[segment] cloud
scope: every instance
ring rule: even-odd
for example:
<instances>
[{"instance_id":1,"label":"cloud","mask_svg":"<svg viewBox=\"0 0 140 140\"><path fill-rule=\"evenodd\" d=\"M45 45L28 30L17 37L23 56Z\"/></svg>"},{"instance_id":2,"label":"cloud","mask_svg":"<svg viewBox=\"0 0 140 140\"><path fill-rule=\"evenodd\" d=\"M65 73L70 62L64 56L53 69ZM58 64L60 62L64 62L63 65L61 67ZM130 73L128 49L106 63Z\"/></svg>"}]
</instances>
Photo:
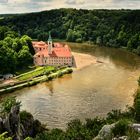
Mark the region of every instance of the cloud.
<instances>
[{"instance_id":1,"label":"cloud","mask_svg":"<svg viewBox=\"0 0 140 140\"><path fill-rule=\"evenodd\" d=\"M46 3L54 1L52 0L30 0L31 2L42 3L40 2Z\"/></svg>"},{"instance_id":2,"label":"cloud","mask_svg":"<svg viewBox=\"0 0 140 140\"><path fill-rule=\"evenodd\" d=\"M82 9L80 8L87 9L123 9L140 9L140 0L0 0L0 13L23 13L39 11L46 10L62 8L73 8Z\"/></svg>"},{"instance_id":3,"label":"cloud","mask_svg":"<svg viewBox=\"0 0 140 140\"><path fill-rule=\"evenodd\" d=\"M7 3L9 1L7 0L0 0L0 3Z\"/></svg>"},{"instance_id":4,"label":"cloud","mask_svg":"<svg viewBox=\"0 0 140 140\"><path fill-rule=\"evenodd\" d=\"M84 4L85 2L85 0L66 0L65 3L68 4Z\"/></svg>"}]
</instances>

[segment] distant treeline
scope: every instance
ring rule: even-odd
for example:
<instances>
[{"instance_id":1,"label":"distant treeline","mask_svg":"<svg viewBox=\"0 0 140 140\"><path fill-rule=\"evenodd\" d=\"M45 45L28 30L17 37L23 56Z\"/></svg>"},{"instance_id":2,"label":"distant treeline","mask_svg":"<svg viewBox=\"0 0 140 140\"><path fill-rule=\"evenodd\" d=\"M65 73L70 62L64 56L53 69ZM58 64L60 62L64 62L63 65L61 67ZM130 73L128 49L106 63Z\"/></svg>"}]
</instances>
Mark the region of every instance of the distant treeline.
<instances>
[{"instance_id":1,"label":"distant treeline","mask_svg":"<svg viewBox=\"0 0 140 140\"><path fill-rule=\"evenodd\" d=\"M95 43L101 45L112 47L127 47L127 49L136 53L140 55L140 10L85 10L79 9L81 10L71 9L58 9L54 10L46 11L35 13L16 15L5 15L0 21L1 26L5 25L9 27L13 30L19 32L21 35L26 34L34 39L43 40L47 40L48 32L51 31L53 38L64 39L71 42L77 42L90 41Z\"/></svg>"}]
</instances>

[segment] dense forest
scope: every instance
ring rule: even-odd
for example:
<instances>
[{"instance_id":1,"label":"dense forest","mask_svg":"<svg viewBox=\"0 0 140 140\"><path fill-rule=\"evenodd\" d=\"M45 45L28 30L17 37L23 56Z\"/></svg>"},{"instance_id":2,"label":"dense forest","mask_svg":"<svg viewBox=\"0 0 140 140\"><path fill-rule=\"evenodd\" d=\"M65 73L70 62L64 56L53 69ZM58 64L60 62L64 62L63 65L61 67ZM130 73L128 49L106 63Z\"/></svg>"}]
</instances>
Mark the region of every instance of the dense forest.
<instances>
[{"instance_id":1,"label":"dense forest","mask_svg":"<svg viewBox=\"0 0 140 140\"><path fill-rule=\"evenodd\" d=\"M81 10L71 9L57 9L55 10L45 11L37 13L24 14L12 15L5 15L1 18L0 23L1 26L7 26L13 30L23 35L25 34L29 36L34 39L43 40L47 40L48 32L51 31L53 38L64 39L71 42L79 42L88 41L93 42L97 44L112 47L124 47L131 51L140 55L140 10L85 10L79 9Z\"/></svg>"},{"instance_id":2,"label":"dense forest","mask_svg":"<svg viewBox=\"0 0 140 140\"><path fill-rule=\"evenodd\" d=\"M48 33L50 30L53 38L62 39L66 40L70 42L76 42L78 43L87 41L96 44L103 46L114 47L120 47L127 48L128 50L140 55L140 10L85 10L79 9L81 10L71 9L58 9L54 10L46 11L36 13L7 15L0 15L0 69L0 74L8 73L9 72L14 73L18 69L26 66L33 62L32 57L34 54L34 52L31 41L34 39L46 41L48 37Z\"/></svg>"}]
</instances>

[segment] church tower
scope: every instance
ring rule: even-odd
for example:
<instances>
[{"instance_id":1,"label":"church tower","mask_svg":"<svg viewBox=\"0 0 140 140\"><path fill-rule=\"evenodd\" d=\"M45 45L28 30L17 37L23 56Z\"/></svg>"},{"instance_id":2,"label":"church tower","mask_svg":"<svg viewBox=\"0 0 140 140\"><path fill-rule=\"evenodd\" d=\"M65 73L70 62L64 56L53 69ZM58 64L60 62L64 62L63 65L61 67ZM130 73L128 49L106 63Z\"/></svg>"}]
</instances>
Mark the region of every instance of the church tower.
<instances>
[{"instance_id":1,"label":"church tower","mask_svg":"<svg viewBox=\"0 0 140 140\"><path fill-rule=\"evenodd\" d=\"M52 49L53 45L52 42L51 33L49 32L48 45L48 54L52 54Z\"/></svg>"}]
</instances>

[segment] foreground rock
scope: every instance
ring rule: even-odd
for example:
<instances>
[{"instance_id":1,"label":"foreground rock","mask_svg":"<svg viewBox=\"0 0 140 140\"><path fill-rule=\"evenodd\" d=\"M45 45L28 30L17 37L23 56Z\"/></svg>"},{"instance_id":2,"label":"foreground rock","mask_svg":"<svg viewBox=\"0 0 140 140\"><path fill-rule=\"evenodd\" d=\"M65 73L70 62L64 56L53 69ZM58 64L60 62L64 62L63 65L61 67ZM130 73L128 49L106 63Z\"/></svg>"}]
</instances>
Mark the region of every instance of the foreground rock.
<instances>
[{"instance_id":1,"label":"foreground rock","mask_svg":"<svg viewBox=\"0 0 140 140\"><path fill-rule=\"evenodd\" d=\"M126 136L121 136L123 137L114 138L111 140L128 140L128 137Z\"/></svg>"},{"instance_id":2,"label":"foreground rock","mask_svg":"<svg viewBox=\"0 0 140 140\"><path fill-rule=\"evenodd\" d=\"M137 123L131 125L133 126L130 127L134 128L134 130L138 131L140 134L140 124L135 124Z\"/></svg>"},{"instance_id":3,"label":"foreground rock","mask_svg":"<svg viewBox=\"0 0 140 140\"><path fill-rule=\"evenodd\" d=\"M104 125L100 131L99 132L98 136L93 139L94 140L110 140L112 137L112 130L115 126L115 123L114 123L110 125Z\"/></svg>"},{"instance_id":4,"label":"foreground rock","mask_svg":"<svg viewBox=\"0 0 140 140\"><path fill-rule=\"evenodd\" d=\"M131 140L127 137L129 136L120 136L112 138L113 137L112 134L112 130L115 126L117 123L118 122L114 123L110 125L104 125L100 131L99 130L99 134L92 140ZM130 125L131 128L136 131L140 133L140 124L134 124ZM140 140L140 138L138 139L139 140Z\"/></svg>"},{"instance_id":5,"label":"foreground rock","mask_svg":"<svg viewBox=\"0 0 140 140\"><path fill-rule=\"evenodd\" d=\"M7 132L8 132L8 135L12 137L15 140L22 140L27 137L30 136L30 137L34 137L35 135L43 130L43 127L42 127L40 122L38 120L34 120L33 116L29 113L25 111L20 112L20 106L18 105L12 107L10 113L6 115L3 119L1 117L0 120L0 133Z\"/></svg>"}]
</instances>

